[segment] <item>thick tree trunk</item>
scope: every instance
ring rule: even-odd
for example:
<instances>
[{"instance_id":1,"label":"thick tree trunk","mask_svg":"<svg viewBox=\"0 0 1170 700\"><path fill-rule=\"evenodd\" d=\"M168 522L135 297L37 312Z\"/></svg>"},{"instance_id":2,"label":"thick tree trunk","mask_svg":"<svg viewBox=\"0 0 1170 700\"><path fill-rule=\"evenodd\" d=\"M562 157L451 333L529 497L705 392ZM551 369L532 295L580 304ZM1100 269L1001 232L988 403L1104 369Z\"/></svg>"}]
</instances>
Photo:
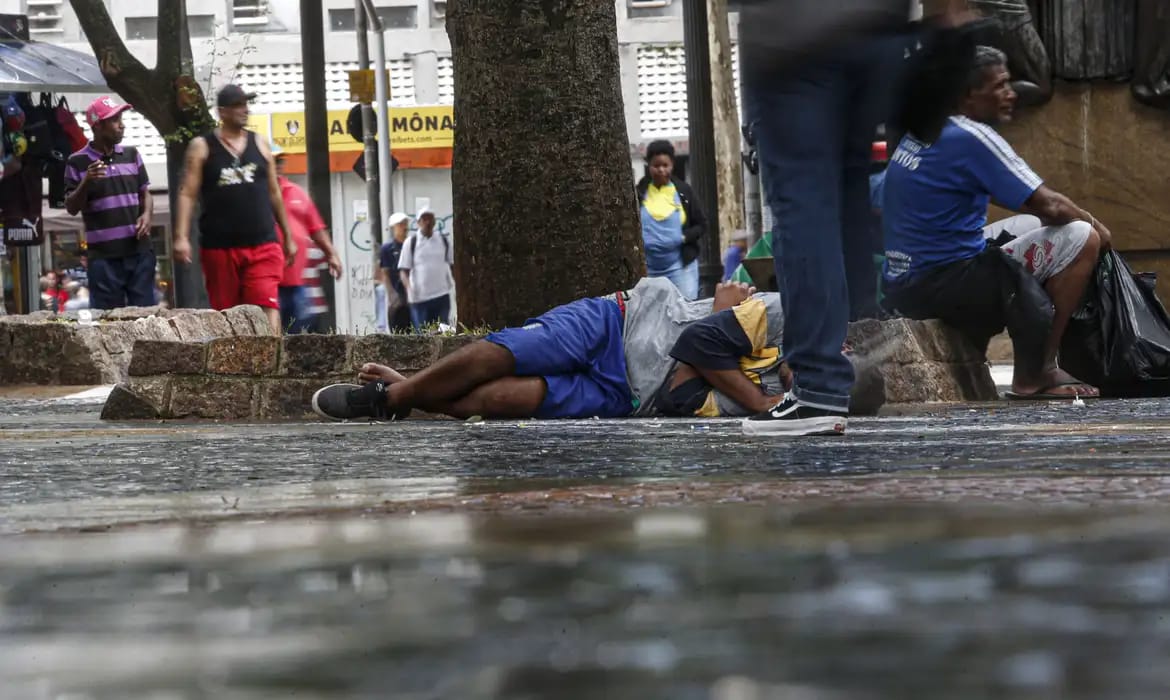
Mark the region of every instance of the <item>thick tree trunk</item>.
<instances>
[{"instance_id":1,"label":"thick tree trunk","mask_svg":"<svg viewBox=\"0 0 1170 700\"><path fill-rule=\"evenodd\" d=\"M456 131L453 173L454 217L456 224L456 274L460 322L467 325L513 326L557 304L630 287L645 272L640 228L633 188L622 101L614 3L595 0L448 0L447 22L454 62Z\"/></svg>"},{"instance_id":2,"label":"thick tree trunk","mask_svg":"<svg viewBox=\"0 0 1170 700\"><path fill-rule=\"evenodd\" d=\"M741 159L741 122L736 103L727 0L707 0L708 14L711 24L709 37L716 165L720 251L726 249L734 233L745 227L743 211L744 193Z\"/></svg>"}]
</instances>

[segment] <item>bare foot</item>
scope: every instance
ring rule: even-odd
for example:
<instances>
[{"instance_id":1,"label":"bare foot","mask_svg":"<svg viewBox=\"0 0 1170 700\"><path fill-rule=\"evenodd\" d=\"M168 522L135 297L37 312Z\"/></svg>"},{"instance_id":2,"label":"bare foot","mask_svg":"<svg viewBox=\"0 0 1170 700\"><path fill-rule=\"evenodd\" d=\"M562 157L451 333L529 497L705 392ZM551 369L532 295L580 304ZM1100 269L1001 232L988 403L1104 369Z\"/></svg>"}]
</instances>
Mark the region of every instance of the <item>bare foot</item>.
<instances>
[{"instance_id":1,"label":"bare foot","mask_svg":"<svg viewBox=\"0 0 1170 700\"><path fill-rule=\"evenodd\" d=\"M358 382L363 385L373 381L379 380L387 382L389 384L394 384L405 380L404 376L390 367L375 363L366 363L359 368L358 375Z\"/></svg>"},{"instance_id":2,"label":"bare foot","mask_svg":"<svg viewBox=\"0 0 1170 700\"><path fill-rule=\"evenodd\" d=\"M1070 398L1078 396L1091 398L1099 396L1099 389L1082 382L1060 368L1054 368L1043 372L1036 381L1031 382L1013 378L1012 392L1022 396L1037 394L1042 394L1050 396L1066 396Z\"/></svg>"}]
</instances>

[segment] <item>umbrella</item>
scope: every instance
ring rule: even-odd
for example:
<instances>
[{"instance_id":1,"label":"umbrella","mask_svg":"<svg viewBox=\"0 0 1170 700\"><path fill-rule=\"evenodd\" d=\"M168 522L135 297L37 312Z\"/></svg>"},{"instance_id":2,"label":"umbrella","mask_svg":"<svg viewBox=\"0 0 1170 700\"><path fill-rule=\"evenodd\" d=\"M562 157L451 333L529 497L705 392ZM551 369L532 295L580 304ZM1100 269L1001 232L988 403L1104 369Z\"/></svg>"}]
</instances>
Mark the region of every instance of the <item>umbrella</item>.
<instances>
[{"instance_id":1,"label":"umbrella","mask_svg":"<svg viewBox=\"0 0 1170 700\"><path fill-rule=\"evenodd\" d=\"M0 92L105 92L109 89L95 58L84 53L56 45L29 41L0 41Z\"/></svg>"}]
</instances>

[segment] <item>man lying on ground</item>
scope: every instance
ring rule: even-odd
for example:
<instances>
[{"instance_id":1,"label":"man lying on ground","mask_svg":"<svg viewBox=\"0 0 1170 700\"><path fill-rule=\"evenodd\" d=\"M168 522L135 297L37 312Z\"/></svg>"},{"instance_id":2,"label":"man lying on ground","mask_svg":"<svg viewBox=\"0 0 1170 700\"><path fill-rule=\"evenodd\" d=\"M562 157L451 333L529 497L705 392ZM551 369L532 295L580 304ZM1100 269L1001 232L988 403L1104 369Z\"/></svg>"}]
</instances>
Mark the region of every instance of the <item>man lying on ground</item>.
<instances>
[{"instance_id":1,"label":"man lying on ground","mask_svg":"<svg viewBox=\"0 0 1170 700\"><path fill-rule=\"evenodd\" d=\"M1011 398L1054 399L1099 395L1097 389L1079 381L1057 366L1057 352L1069 319L1083 297L1102 250L1109 248L1111 233L1090 214L1044 183L991 126L1010 120L1016 99L1003 53L990 47L978 47L959 106L933 141L908 132L891 159L884 187L884 219L886 258L884 288L889 305L908 317L919 319L937 318L965 332L981 348L1007 325L1016 356ZM989 201L1026 215L986 226Z\"/></svg>"},{"instance_id":2,"label":"man lying on ground","mask_svg":"<svg viewBox=\"0 0 1170 700\"><path fill-rule=\"evenodd\" d=\"M321 389L313 396L313 409L332 421L360 418L403 419L414 409L464 418L569 418L645 416L757 416L781 403L792 380L776 346L783 326L778 294L754 294L755 289L740 283L719 284L714 300L685 301L668 279L647 277L628 292L576 301L556 308L520 327L504 329L457 351L408 379L385 365L367 364L358 373L365 386L338 383ZM794 401L789 421L745 421L746 433L788 434L776 426L806 434L844 432L845 415L796 406Z\"/></svg>"}]
</instances>

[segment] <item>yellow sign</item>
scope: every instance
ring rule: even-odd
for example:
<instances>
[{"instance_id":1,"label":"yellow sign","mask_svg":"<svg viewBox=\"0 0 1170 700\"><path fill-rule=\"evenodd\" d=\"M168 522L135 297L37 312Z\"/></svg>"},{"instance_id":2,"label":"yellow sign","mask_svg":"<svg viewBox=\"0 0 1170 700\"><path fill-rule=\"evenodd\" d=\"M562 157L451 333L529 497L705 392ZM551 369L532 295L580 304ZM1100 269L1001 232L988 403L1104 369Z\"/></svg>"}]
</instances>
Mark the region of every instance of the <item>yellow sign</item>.
<instances>
[{"instance_id":1,"label":"yellow sign","mask_svg":"<svg viewBox=\"0 0 1170 700\"><path fill-rule=\"evenodd\" d=\"M373 69L365 69L361 70L347 70L351 102L368 104L374 102L376 94L376 77ZM389 71L385 71L385 75L387 94L389 100L390 80Z\"/></svg>"},{"instance_id":2,"label":"yellow sign","mask_svg":"<svg viewBox=\"0 0 1170 700\"><path fill-rule=\"evenodd\" d=\"M449 106L429 106L431 107L390 108L389 113L391 124L391 149L452 148L454 141L454 129L453 108ZM271 114L271 134L274 141L288 154L305 153L306 147L304 112L281 112ZM345 124L349 114L348 110L330 110L328 114L328 143L331 152L361 152L364 146L346 133ZM263 119L263 115L257 115L259 121Z\"/></svg>"}]
</instances>

